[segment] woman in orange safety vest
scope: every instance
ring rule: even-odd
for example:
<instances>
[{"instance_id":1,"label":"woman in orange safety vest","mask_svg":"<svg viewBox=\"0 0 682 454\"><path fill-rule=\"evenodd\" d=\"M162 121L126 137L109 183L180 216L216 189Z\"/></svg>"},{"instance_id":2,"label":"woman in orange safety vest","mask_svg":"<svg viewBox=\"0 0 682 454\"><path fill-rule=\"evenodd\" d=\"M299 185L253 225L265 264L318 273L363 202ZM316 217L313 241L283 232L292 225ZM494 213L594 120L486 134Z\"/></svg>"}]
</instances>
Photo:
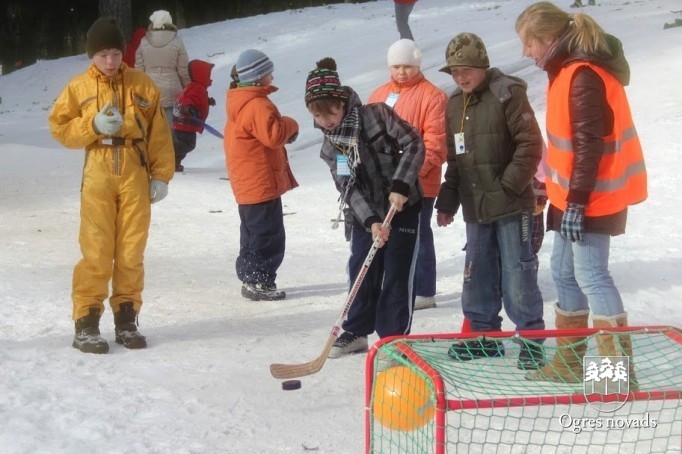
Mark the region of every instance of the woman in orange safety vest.
<instances>
[{"instance_id":1,"label":"woman in orange safety vest","mask_svg":"<svg viewBox=\"0 0 682 454\"><path fill-rule=\"evenodd\" d=\"M556 231L551 261L552 274L557 289L556 328L587 328L590 308L593 312L594 327L606 328L627 326L627 317L621 297L608 270L610 237L624 233L628 206L645 200L647 195L647 177L640 143L634 125L624 88L629 82L629 67L618 39L605 33L591 17L583 13L569 14L549 2L540 2L527 7L517 19L516 30L524 44L524 56L534 58L537 66L546 71L549 77L546 120L548 147L546 184L550 205L547 216L547 229ZM526 379L565 382L582 382L582 361L586 347L583 336L557 338L557 352L551 363L526 375ZM603 356L632 356L630 336L605 334L598 337L599 354ZM637 387L631 358L629 364L629 379L630 391Z\"/></svg>"}]
</instances>

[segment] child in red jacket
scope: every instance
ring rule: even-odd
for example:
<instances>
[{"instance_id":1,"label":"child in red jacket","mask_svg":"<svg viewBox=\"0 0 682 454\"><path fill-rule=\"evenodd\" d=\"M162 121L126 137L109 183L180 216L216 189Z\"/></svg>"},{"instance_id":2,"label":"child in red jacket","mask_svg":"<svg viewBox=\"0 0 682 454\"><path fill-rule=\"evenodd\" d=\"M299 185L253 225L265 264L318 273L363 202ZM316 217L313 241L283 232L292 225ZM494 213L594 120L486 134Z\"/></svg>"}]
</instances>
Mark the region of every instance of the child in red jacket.
<instances>
[{"instance_id":1,"label":"child in red jacket","mask_svg":"<svg viewBox=\"0 0 682 454\"><path fill-rule=\"evenodd\" d=\"M181 162L196 146L196 134L204 131L204 123L208 115L209 106L215 106L215 99L208 97L208 87L212 84L211 73L214 64L195 59L189 62L188 70L191 81L176 98L173 109L173 116L172 125L175 136L175 172L181 172L185 169Z\"/></svg>"},{"instance_id":2,"label":"child in red jacket","mask_svg":"<svg viewBox=\"0 0 682 454\"><path fill-rule=\"evenodd\" d=\"M129 67L134 68L135 64L136 52L138 48L143 37L145 37L147 29L144 27L140 27L135 30L131 36L130 40L127 45L123 56L123 60Z\"/></svg>"}]
</instances>

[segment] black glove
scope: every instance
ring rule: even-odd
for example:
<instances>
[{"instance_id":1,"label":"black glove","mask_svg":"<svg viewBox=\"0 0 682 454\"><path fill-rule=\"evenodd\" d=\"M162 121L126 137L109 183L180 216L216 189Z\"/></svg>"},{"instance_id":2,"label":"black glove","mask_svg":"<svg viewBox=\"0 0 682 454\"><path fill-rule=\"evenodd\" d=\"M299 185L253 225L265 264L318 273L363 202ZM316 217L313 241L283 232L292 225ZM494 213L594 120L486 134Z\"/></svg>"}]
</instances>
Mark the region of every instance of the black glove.
<instances>
[{"instance_id":1,"label":"black glove","mask_svg":"<svg viewBox=\"0 0 682 454\"><path fill-rule=\"evenodd\" d=\"M584 236L583 226L585 205L573 203L569 203L566 211L563 216L561 224L561 236L571 241L571 242L582 241Z\"/></svg>"},{"instance_id":2,"label":"black glove","mask_svg":"<svg viewBox=\"0 0 682 454\"><path fill-rule=\"evenodd\" d=\"M211 106L215 106L216 104L215 99L213 97L209 97L208 100L208 105Z\"/></svg>"}]
</instances>

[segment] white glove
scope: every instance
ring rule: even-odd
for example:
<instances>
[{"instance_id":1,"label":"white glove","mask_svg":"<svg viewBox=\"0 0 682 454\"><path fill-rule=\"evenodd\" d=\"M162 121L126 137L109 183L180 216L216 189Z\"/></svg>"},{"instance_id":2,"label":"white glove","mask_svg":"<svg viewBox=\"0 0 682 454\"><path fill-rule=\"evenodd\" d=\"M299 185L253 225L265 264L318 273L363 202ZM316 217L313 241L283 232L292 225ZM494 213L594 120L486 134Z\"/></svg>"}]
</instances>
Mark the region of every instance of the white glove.
<instances>
[{"instance_id":1,"label":"white glove","mask_svg":"<svg viewBox=\"0 0 682 454\"><path fill-rule=\"evenodd\" d=\"M168 193L168 183L161 180L156 179L152 179L150 183L150 193L151 203L153 204L160 201L166 197Z\"/></svg>"},{"instance_id":2,"label":"white glove","mask_svg":"<svg viewBox=\"0 0 682 454\"><path fill-rule=\"evenodd\" d=\"M112 135L118 132L123 123L123 119L117 109L112 109L110 103L107 103L94 118L94 128L97 133L102 134Z\"/></svg>"}]
</instances>

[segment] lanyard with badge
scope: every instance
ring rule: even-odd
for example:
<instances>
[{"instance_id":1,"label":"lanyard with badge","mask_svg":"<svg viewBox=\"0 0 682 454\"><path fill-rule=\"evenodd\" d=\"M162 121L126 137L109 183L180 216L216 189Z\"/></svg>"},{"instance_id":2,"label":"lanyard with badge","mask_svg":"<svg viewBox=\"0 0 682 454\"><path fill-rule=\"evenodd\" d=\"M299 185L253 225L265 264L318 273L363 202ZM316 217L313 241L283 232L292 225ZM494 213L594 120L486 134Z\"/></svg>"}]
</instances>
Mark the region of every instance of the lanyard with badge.
<instances>
[{"instance_id":1,"label":"lanyard with badge","mask_svg":"<svg viewBox=\"0 0 682 454\"><path fill-rule=\"evenodd\" d=\"M344 150L337 146L336 161L336 172L337 176L342 177L351 177L351 171L349 163L349 154L350 150Z\"/></svg>"},{"instance_id":2,"label":"lanyard with badge","mask_svg":"<svg viewBox=\"0 0 682 454\"><path fill-rule=\"evenodd\" d=\"M394 107L399 97L399 93L390 93L385 101L385 104L392 108Z\"/></svg>"},{"instance_id":3,"label":"lanyard with badge","mask_svg":"<svg viewBox=\"0 0 682 454\"><path fill-rule=\"evenodd\" d=\"M455 150L456 154L465 154L466 150L464 134L464 122L466 118L466 111L471 95L464 94L465 100L460 128L460 132L454 134Z\"/></svg>"},{"instance_id":4,"label":"lanyard with badge","mask_svg":"<svg viewBox=\"0 0 682 454\"><path fill-rule=\"evenodd\" d=\"M337 217L332 222L332 229L336 229L338 228L349 193L355 181L355 176L351 169L351 165L355 165L359 159L357 155L357 142L345 149L337 145L336 162L336 173L337 177L344 177L345 181L343 190L339 198L339 209ZM349 157L351 153L354 153L354 157L355 163L349 162Z\"/></svg>"}]
</instances>

